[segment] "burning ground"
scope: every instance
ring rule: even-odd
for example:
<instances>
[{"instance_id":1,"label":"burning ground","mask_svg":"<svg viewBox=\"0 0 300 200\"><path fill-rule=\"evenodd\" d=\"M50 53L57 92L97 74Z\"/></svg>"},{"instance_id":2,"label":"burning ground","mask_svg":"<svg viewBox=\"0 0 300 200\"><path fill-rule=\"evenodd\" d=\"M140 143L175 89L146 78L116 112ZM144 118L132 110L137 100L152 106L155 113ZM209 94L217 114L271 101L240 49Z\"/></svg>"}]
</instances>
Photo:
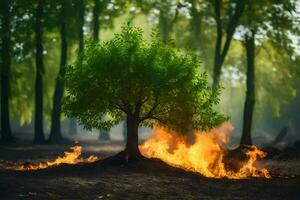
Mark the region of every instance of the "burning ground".
<instances>
[{"instance_id":1,"label":"burning ground","mask_svg":"<svg viewBox=\"0 0 300 200\"><path fill-rule=\"evenodd\" d=\"M253 178L239 177L248 176L251 170L245 170L244 173L233 172L220 162L220 152L226 152L223 146L228 139L225 130L221 135L214 133L208 134L200 140L205 142L205 150L201 150L208 159L201 160L202 166L205 162L210 174L205 174L202 168L197 167L198 161L192 161L188 156L193 154L193 148L199 151L200 145L197 141L197 137L183 146L183 138L172 137L173 146L167 145L158 147L152 145L158 145L155 135L144 143L141 148L143 154L152 159L142 161L137 164L117 165L101 165L101 159L114 154L122 149L123 142L102 142L91 140L80 141L80 145L70 149L69 145L49 146L1 147L0 154L0 178L0 191L1 199L156 199L266 199L300 199L300 159L294 159L282 161L274 160L268 160L255 165L253 175L258 177ZM164 129L158 129L155 134L160 134L160 146L165 142L164 138L171 137ZM34 166L42 166L43 170L25 170L19 166L30 169ZM270 172L272 178L264 177L264 168ZM154 157L159 157L174 168L166 165ZM207 142L218 141L216 145L209 146ZM278 174L290 175L279 179ZM206 152L215 152L209 157ZM61 161L70 165L62 164L57 167ZM151 144L153 149L148 149ZM258 152L257 156L263 156ZM177 159L182 160L179 164ZM48 164L53 167L44 166ZM162 156L158 153L162 151ZM213 161L208 163L209 159Z\"/></svg>"}]
</instances>

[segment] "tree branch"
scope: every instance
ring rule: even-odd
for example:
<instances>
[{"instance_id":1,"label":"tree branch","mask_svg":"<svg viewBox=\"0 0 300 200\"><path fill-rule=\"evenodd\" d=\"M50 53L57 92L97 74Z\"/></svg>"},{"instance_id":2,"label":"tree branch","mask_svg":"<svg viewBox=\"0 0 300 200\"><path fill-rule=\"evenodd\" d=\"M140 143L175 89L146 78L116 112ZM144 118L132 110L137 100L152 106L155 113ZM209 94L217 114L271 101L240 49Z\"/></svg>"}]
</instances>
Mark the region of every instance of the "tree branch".
<instances>
[{"instance_id":1,"label":"tree branch","mask_svg":"<svg viewBox=\"0 0 300 200\"><path fill-rule=\"evenodd\" d=\"M155 103L155 104L144 117L140 119L140 122L145 121L143 120L149 119L152 115L154 111L157 107L159 104L160 103Z\"/></svg>"}]
</instances>

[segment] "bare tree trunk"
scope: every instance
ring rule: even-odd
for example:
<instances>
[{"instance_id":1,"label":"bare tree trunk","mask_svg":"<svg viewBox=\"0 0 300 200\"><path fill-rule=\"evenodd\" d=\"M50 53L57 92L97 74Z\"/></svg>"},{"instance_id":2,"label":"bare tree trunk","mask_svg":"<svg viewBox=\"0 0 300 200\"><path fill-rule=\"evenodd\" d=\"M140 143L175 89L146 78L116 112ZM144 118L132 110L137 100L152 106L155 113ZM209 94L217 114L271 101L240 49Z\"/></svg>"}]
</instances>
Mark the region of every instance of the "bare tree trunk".
<instances>
[{"instance_id":1,"label":"bare tree trunk","mask_svg":"<svg viewBox=\"0 0 300 200\"><path fill-rule=\"evenodd\" d=\"M125 121L123 123L123 129L122 134L123 132L123 137L124 141L127 141L127 121L125 117Z\"/></svg>"},{"instance_id":2,"label":"bare tree trunk","mask_svg":"<svg viewBox=\"0 0 300 200\"><path fill-rule=\"evenodd\" d=\"M42 24L43 10L43 1L39 0L38 3L36 10L36 22L35 26L36 42L36 70L35 91L35 122L34 143L44 143L45 139L43 129L43 74L44 70L43 57L43 48L42 44L43 30Z\"/></svg>"},{"instance_id":3,"label":"bare tree trunk","mask_svg":"<svg viewBox=\"0 0 300 200\"><path fill-rule=\"evenodd\" d=\"M139 123L138 118L134 115L130 116L130 115L126 117L127 132L127 136L126 147L125 151L128 158L128 160L134 160L141 156L138 146L138 127Z\"/></svg>"},{"instance_id":4,"label":"bare tree trunk","mask_svg":"<svg viewBox=\"0 0 300 200\"><path fill-rule=\"evenodd\" d=\"M61 43L61 51L60 66L59 75L56 80L55 90L53 98L53 107L52 116L51 121L52 119L51 127L50 136L49 138L50 142L58 142L62 140L61 125L60 121L61 115L61 102L63 95L64 87L63 82L61 79L64 75L65 71L65 67L67 63L67 49L68 47L66 33L66 23L65 19L61 19L60 31ZM64 16L65 9L67 9L65 3L62 3L61 14L61 16Z\"/></svg>"},{"instance_id":5,"label":"bare tree trunk","mask_svg":"<svg viewBox=\"0 0 300 200\"><path fill-rule=\"evenodd\" d=\"M217 37L215 51L214 65L213 84L213 88L215 88L219 85L221 73L221 68L222 66L229 49L235 30L238 25L239 20L244 10L246 2L243 0L237 1L236 7L235 8L234 13L229 19L228 26L227 24L226 31L226 36L224 45L221 44L223 44L222 40L223 36L223 30L221 16L221 6L222 0L215 0L214 3L215 13L215 17L217 28Z\"/></svg>"},{"instance_id":6,"label":"bare tree trunk","mask_svg":"<svg viewBox=\"0 0 300 200\"><path fill-rule=\"evenodd\" d=\"M222 39L223 35L222 30L221 11L221 0L215 0L215 12L216 18L215 16L217 28L217 37L215 47L215 55L214 64L213 83L213 88L215 88L219 83L219 81L221 73L221 64L222 66L221 60L221 56L220 52L222 51Z\"/></svg>"},{"instance_id":7,"label":"bare tree trunk","mask_svg":"<svg viewBox=\"0 0 300 200\"><path fill-rule=\"evenodd\" d=\"M246 92L246 98L244 107L243 126L242 136L240 144L243 145L252 145L251 132L252 123L253 119L253 114L255 102L255 34L256 33L252 32L251 36L246 36L245 42L245 46L247 55L247 71Z\"/></svg>"},{"instance_id":8,"label":"bare tree trunk","mask_svg":"<svg viewBox=\"0 0 300 200\"><path fill-rule=\"evenodd\" d=\"M1 140L6 143L9 143L13 141L13 137L11 131L9 113L9 95L10 85L9 81L10 77L11 55L11 39L10 37L11 33L10 26L10 12L9 14L10 7L9 0L2 0L0 4L1 6L2 28L2 34L1 40L2 38L1 59L2 60L1 67Z\"/></svg>"},{"instance_id":9,"label":"bare tree trunk","mask_svg":"<svg viewBox=\"0 0 300 200\"><path fill-rule=\"evenodd\" d=\"M162 37L163 42L166 43L168 42L170 38L169 35L170 29L170 25L168 19L165 15L165 14L161 9L159 16L159 21L160 33Z\"/></svg>"},{"instance_id":10,"label":"bare tree trunk","mask_svg":"<svg viewBox=\"0 0 300 200\"><path fill-rule=\"evenodd\" d=\"M105 141L110 140L110 136L108 131L100 130L99 133L99 140L107 140Z\"/></svg>"},{"instance_id":11,"label":"bare tree trunk","mask_svg":"<svg viewBox=\"0 0 300 200\"><path fill-rule=\"evenodd\" d=\"M85 5L85 1L83 0L79 0L79 7L78 26L78 33L79 49L78 51L79 57L80 55L84 49L84 35L83 31L84 21ZM76 135L77 133L77 122L76 118L71 118L69 124L69 134L72 135Z\"/></svg>"},{"instance_id":12,"label":"bare tree trunk","mask_svg":"<svg viewBox=\"0 0 300 200\"><path fill-rule=\"evenodd\" d=\"M93 37L95 41L98 41L99 39L99 16L100 8L100 4L99 0L94 0L93 16Z\"/></svg>"}]
</instances>

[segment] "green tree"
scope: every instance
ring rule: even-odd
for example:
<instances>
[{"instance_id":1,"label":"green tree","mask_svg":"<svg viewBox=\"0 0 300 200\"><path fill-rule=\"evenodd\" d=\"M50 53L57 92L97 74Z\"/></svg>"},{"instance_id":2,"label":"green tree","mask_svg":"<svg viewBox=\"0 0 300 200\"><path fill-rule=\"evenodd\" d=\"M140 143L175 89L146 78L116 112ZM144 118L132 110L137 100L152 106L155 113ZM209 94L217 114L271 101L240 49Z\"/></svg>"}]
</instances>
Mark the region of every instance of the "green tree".
<instances>
[{"instance_id":1,"label":"green tree","mask_svg":"<svg viewBox=\"0 0 300 200\"><path fill-rule=\"evenodd\" d=\"M141 30L129 25L123 27L121 33L115 35L113 39L107 42L98 43L88 42L80 60L73 66L67 67L64 79L68 94L64 102L64 112L71 117L78 117L79 121L87 129L97 128L102 129L108 129L126 118L127 128L127 138L126 147L122 155L122 159L134 160L140 156L138 145L138 126L143 125L152 127L157 124L168 127L183 133L192 129L209 129L223 122L227 118L214 111L213 106L218 103L218 90L212 91L208 85L205 74L199 72L199 61L195 56L182 53L170 46L163 43L157 34L153 36L151 43L145 42Z\"/></svg>"},{"instance_id":2,"label":"green tree","mask_svg":"<svg viewBox=\"0 0 300 200\"><path fill-rule=\"evenodd\" d=\"M213 83L213 87L215 87L219 84L221 73L221 68L230 47L231 42L237 26L241 17L243 13L246 2L246 0L230 1L222 4L222 0L215 0L213 4L214 9L215 13L215 17L217 36L215 44L215 56L214 60ZM222 11L222 6L228 9L225 13L224 19L222 21L221 9ZM225 38L225 42L223 42L224 34L224 29L226 33ZM224 23L226 23L225 28L224 27Z\"/></svg>"},{"instance_id":3,"label":"green tree","mask_svg":"<svg viewBox=\"0 0 300 200\"><path fill-rule=\"evenodd\" d=\"M242 137L241 140L241 145L252 145L251 131L255 101L255 59L256 55L255 50L258 45L263 42L269 41L273 44L273 48L277 48L281 51L288 51L290 55L293 55L292 41L289 38L289 34L297 32L297 28L294 27L294 17L292 13L296 8L296 1L292 0L283 2L272 0L264 1L256 0L247 4L245 10L245 14L241 19L241 35L243 35L243 43L246 49L247 61L246 86L246 96L244 108Z\"/></svg>"}]
</instances>

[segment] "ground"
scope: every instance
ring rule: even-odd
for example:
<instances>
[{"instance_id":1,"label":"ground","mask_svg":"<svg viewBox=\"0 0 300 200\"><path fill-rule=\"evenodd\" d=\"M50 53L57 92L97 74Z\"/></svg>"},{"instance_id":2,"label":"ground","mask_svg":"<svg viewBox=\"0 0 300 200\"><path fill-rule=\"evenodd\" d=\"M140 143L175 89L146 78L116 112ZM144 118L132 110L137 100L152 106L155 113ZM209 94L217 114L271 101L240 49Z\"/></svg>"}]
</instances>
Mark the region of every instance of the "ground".
<instances>
[{"instance_id":1,"label":"ground","mask_svg":"<svg viewBox=\"0 0 300 200\"><path fill-rule=\"evenodd\" d=\"M38 171L26 172L11 170L16 166L26 162L34 163L47 160L53 160L56 156L61 155L63 151L67 150L70 145L53 145L33 146L29 145L13 146L9 147L5 146L0 146L0 199L6 200L19 199L99 199L208 199L252 199L288 199L286 200L300 199L300 162L296 160L290 161L283 161L279 163L274 161L268 161L268 164L276 174L281 171L294 176L287 178L275 178L269 179L253 178L241 180L217 179L210 179L197 174L192 173L166 166L157 160L141 162L140 164L131 165L131 164L107 167L100 164L90 165L63 166L59 168ZM120 142L98 142L83 141L79 143L83 146L83 157L93 154L103 158L113 154L121 150L122 146Z\"/></svg>"}]
</instances>

